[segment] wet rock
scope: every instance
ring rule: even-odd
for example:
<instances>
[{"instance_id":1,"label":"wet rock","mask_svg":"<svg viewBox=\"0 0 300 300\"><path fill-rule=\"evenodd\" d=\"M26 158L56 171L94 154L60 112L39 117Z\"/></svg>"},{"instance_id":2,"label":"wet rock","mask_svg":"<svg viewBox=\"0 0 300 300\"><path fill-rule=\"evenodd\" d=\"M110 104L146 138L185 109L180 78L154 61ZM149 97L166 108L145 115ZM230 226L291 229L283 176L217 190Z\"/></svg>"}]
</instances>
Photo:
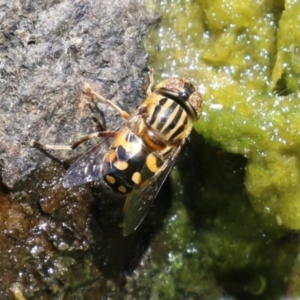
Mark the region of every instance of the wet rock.
<instances>
[{"instance_id":1,"label":"wet rock","mask_svg":"<svg viewBox=\"0 0 300 300\"><path fill-rule=\"evenodd\" d=\"M0 119L2 125L0 131L0 156L2 181L0 199L1 203L0 216L0 264L2 268L0 283L0 299L88 299L99 299L99 290L108 291L116 287L117 281L124 282L124 269L129 263L131 254L137 246L136 239L123 239L117 218L101 214L109 206L118 206L122 201L112 204L104 196L102 209L98 209L97 197L89 187L76 188L68 191L61 186L61 179L65 172L65 165L48 158L45 154L29 146L32 138L50 144L69 144L86 134L97 130L99 115L81 105L79 96L84 82L88 83L103 95L130 112L143 100L147 81L147 58L142 42L143 35L154 20L153 15L145 10L144 4L134 1L57 1L37 2L16 0L1 7L0 44L1 58L0 71ZM120 115L108 107L99 105L108 129L113 128L121 121ZM76 154L68 152L51 152L58 159L68 160ZM91 146L88 142L77 150L77 154ZM114 282L106 283L106 277L114 278ZM129 246L120 253L125 243ZM105 226L111 223L115 226Z\"/></svg>"}]
</instances>

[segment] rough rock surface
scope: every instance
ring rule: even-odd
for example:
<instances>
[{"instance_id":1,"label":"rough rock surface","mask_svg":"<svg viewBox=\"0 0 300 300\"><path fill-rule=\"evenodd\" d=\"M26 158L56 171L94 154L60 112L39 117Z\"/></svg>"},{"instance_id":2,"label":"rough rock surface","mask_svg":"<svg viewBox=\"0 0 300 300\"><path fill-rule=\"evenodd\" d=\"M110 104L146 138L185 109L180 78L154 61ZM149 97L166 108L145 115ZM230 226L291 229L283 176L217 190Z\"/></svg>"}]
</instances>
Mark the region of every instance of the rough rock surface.
<instances>
[{"instance_id":1,"label":"rough rock surface","mask_svg":"<svg viewBox=\"0 0 300 300\"><path fill-rule=\"evenodd\" d=\"M122 236L115 213L119 216L120 210L115 210L122 202L110 202L110 197L100 197L102 192L85 187L66 190L61 186L60 181L65 172L64 167L28 145L33 138L49 144L70 144L85 134L96 131L97 125L90 109L81 109L79 96L83 83L87 82L103 95L130 112L142 101L147 83L147 58L142 42L143 35L154 19L139 1L77 0L22 1L14 0L0 4L0 120L0 158L2 182L0 192L0 263L1 267L0 284L0 299L103 299L101 295L110 295L119 283L124 283L125 271L133 270L143 251L138 233L126 239ZM120 115L110 108L100 105L108 129L121 122ZM60 151L52 155L64 159L72 157L73 153ZM90 144L80 146L77 153L85 151Z\"/></svg>"},{"instance_id":2,"label":"rough rock surface","mask_svg":"<svg viewBox=\"0 0 300 300\"><path fill-rule=\"evenodd\" d=\"M1 5L0 46L1 58L0 71L0 121L2 125L0 131L0 157L2 168L2 177L5 184L10 187L30 173L46 157L28 146L31 139L37 139L49 143L70 143L80 136L95 130L89 116L81 119L78 113L78 94L84 82L88 82L105 96L115 101L126 109L133 109L143 98L143 73L147 65L145 52L142 46L142 37L150 20L143 5L136 1L54 1L14 1ZM116 122L115 118L106 118L108 122Z\"/></svg>"}]
</instances>

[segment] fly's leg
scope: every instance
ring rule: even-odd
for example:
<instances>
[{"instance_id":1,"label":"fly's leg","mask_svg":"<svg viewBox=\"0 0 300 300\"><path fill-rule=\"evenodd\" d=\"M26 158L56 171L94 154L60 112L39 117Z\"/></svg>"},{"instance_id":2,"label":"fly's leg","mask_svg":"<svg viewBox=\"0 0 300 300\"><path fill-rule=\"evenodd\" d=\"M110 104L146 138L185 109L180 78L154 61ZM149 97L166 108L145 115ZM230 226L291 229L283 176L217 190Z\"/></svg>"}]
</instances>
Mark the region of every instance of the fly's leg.
<instances>
[{"instance_id":1,"label":"fly's leg","mask_svg":"<svg viewBox=\"0 0 300 300\"><path fill-rule=\"evenodd\" d=\"M37 141L33 140L30 141L30 146L39 150L45 155L51 159L62 165L66 169L70 167L69 163L66 161L58 158L54 156L47 151L52 150L66 150L68 151L76 149L78 146L92 138L99 137L104 137L102 138L111 137L115 137L117 133L118 132L103 131L99 131L101 132L97 132L89 134L83 137L82 138L71 145L67 145L57 144L55 145L43 144Z\"/></svg>"},{"instance_id":2,"label":"fly's leg","mask_svg":"<svg viewBox=\"0 0 300 300\"><path fill-rule=\"evenodd\" d=\"M92 88L89 84L85 82L83 85L81 98L81 100L83 95L89 97L93 102L95 98L96 98L104 103L105 103L113 108L120 113L120 114L125 120L129 118L129 114L111 101L112 100L107 99L98 93L94 90ZM152 94L152 90L154 85L154 72L153 68L149 68L149 78L150 82L148 87L146 91L147 96L149 96ZM80 111L86 104L86 100L82 100L83 106L81 103L81 107Z\"/></svg>"},{"instance_id":3,"label":"fly's leg","mask_svg":"<svg viewBox=\"0 0 300 300\"><path fill-rule=\"evenodd\" d=\"M83 88L79 94L79 102L78 107L80 119L84 114L84 111L87 106L91 112L93 112L92 118L94 122L95 122L97 127L97 131L105 131L106 129L106 121L103 113L95 103L95 101L94 96L86 93L85 92ZM97 118L94 114L95 111L97 114ZM99 120L99 115L100 117L101 120Z\"/></svg>"},{"instance_id":4,"label":"fly's leg","mask_svg":"<svg viewBox=\"0 0 300 300\"><path fill-rule=\"evenodd\" d=\"M121 116L125 119L129 118L129 114L118 106L113 103L112 101L105 98L92 89L88 83L84 83L82 90L79 96L80 98L79 108L80 116L87 105L92 110L97 110L99 114L103 117L98 108L93 104L96 98L109 105L119 112ZM103 125L98 121L98 125L99 131L87 135L82 138L71 145L55 145L43 144L35 140L30 141L30 146L44 151L47 150L65 150L67 151L76 149L78 146L92 138L99 137L114 137L116 134L116 132L105 131L105 124Z\"/></svg>"},{"instance_id":5,"label":"fly's leg","mask_svg":"<svg viewBox=\"0 0 300 300\"><path fill-rule=\"evenodd\" d=\"M103 131L99 131L101 132L97 132L89 134L83 137L82 138L71 145L58 145L60 144L55 145L43 144L37 141L31 139L30 146L41 150L73 150L77 148L78 146L92 138L100 137L104 138L109 137L115 137L117 133L118 132Z\"/></svg>"},{"instance_id":6,"label":"fly's leg","mask_svg":"<svg viewBox=\"0 0 300 300\"><path fill-rule=\"evenodd\" d=\"M149 68L149 81L150 79L149 85L146 91L147 96L149 96L153 93L152 92L154 85L154 72L153 68Z\"/></svg>"},{"instance_id":7,"label":"fly's leg","mask_svg":"<svg viewBox=\"0 0 300 300\"><path fill-rule=\"evenodd\" d=\"M82 93L88 97L93 100L96 98L110 106L120 113L120 114L124 119L128 119L129 115L126 111L122 110L120 107L115 104L110 100L105 98L101 95L92 89L90 85L88 83L84 83L82 91Z\"/></svg>"},{"instance_id":8,"label":"fly's leg","mask_svg":"<svg viewBox=\"0 0 300 300\"><path fill-rule=\"evenodd\" d=\"M111 101L111 100L105 98L94 90L91 87L88 83L84 83L80 96L81 101L79 105L79 110L81 114L84 109L84 107L88 105L91 109L95 109L99 110L96 106L92 106L91 103L95 102L95 98L96 98L110 106L120 113L123 119L127 120L129 118L129 114ZM92 138L99 137L112 137L116 136L116 132L103 131L104 127L98 123L98 126L101 131L89 134L83 137L71 145L55 145L43 144L35 140L30 141L30 146L39 149L43 151L50 150L65 150L67 151L76 149L78 146ZM152 89L154 85L154 78L153 73L154 73L152 68L149 68L149 74L150 82L146 92L148 96L152 93ZM87 100L88 97L91 100Z\"/></svg>"}]
</instances>

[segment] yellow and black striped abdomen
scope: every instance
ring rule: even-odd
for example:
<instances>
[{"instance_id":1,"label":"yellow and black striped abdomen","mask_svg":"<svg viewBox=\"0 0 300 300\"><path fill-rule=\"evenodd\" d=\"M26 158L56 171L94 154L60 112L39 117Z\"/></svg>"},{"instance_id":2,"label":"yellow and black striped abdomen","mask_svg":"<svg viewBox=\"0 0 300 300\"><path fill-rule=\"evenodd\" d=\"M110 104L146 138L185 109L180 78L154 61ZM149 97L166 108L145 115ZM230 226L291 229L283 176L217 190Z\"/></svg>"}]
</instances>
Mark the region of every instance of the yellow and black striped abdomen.
<instances>
[{"instance_id":1,"label":"yellow and black striped abdomen","mask_svg":"<svg viewBox=\"0 0 300 300\"><path fill-rule=\"evenodd\" d=\"M160 95L156 95L147 99L146 99L145 103L147 107L147 113L148 117L146 121L147 125L154 131L160 135L166 142L175 142L180 141L185 138L191 132L192 124L187 113L184 108L172 99Z\"/></svg>"},{"instance_id":2,"label":"yellow and black striped abdomen","mask_svg":"<svg viewBox=\"0 0 300 300\"><path fill-rule=\"evenodd\" d=\"M104 158L102 170L104 182L113 192L124 195L130 193L135 185L146 185L148 179L152 177L159 169L162 164L162 160L157 156L149 151L144 145L142 139L136 135L129 129L125 128L119 132L110 150Z\"/></svg>"}]
</instances>

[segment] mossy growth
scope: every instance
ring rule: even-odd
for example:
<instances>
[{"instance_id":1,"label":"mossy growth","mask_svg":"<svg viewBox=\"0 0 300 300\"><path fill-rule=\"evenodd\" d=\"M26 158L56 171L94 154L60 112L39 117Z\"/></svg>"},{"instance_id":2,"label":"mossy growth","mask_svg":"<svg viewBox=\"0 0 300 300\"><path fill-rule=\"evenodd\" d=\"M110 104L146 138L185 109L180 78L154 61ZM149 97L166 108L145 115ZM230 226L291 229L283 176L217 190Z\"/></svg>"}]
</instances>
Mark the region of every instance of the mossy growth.
<instances>
[{"instance_id":1,"label":"mossy growth","mask_svg":"<svg viewBox=\"0 0 300 300\"><path fill-rule=\"evenodd\" d=\"M250 201L257 212L267 215L280 225L293 229L300 229L299 181L300 175L299 163L300 125L300 97L295 92L298 88L300 54L298 48L300 3L296 1L285 2L285 11L283 1L252 1L226 0L206 1L160 1L160 11L162 18L159 27L152 32L147 42L147 48L157 77L177 76L190 78L197 84L203 96L203 115L193 128L208 141L231 153L241 154L248 158L246 169L245 184Z\"/></svg>"},{"instance_id":2,"label":"mossy growth","mask_svg":"<svg viewBox=\"0 0 300 300\"><path fill-rule=\"evenodd\" d=\"M298 88L300 53L298 44L300 5L298 1L275 1L205 0L191 1L162 0L157 2L156 8L161 15L160 23L152 31L146 42L151 64L157 80L173 76L189 78L196 83L203 97L203 114L194 127L196 132L179 158L178 171L172 173L175 201L171 216L166 223L166 230L157 237L153 245L152 260L152 271L157 270L156 276L148 277L149 270L137 280L150 280L159 296L170 295L194 299L217 299L219 293L231 300L231 294L239 299L278 299L288 294L293 282L289 280L298 249L297 243L291 245L288 238L290 230L300 230L300 151L300 97L296 92ZM170 253L177 258L176 263L167 260ZM223 292L219 288L218 282L222 282ZM295 290L289 296L296 297ZM153 278L161 279L155 284ZM208 292L213 290L216 294L212 295ZM156 264L163 268L155 268Z\"/></svg>"}]
</instances>

